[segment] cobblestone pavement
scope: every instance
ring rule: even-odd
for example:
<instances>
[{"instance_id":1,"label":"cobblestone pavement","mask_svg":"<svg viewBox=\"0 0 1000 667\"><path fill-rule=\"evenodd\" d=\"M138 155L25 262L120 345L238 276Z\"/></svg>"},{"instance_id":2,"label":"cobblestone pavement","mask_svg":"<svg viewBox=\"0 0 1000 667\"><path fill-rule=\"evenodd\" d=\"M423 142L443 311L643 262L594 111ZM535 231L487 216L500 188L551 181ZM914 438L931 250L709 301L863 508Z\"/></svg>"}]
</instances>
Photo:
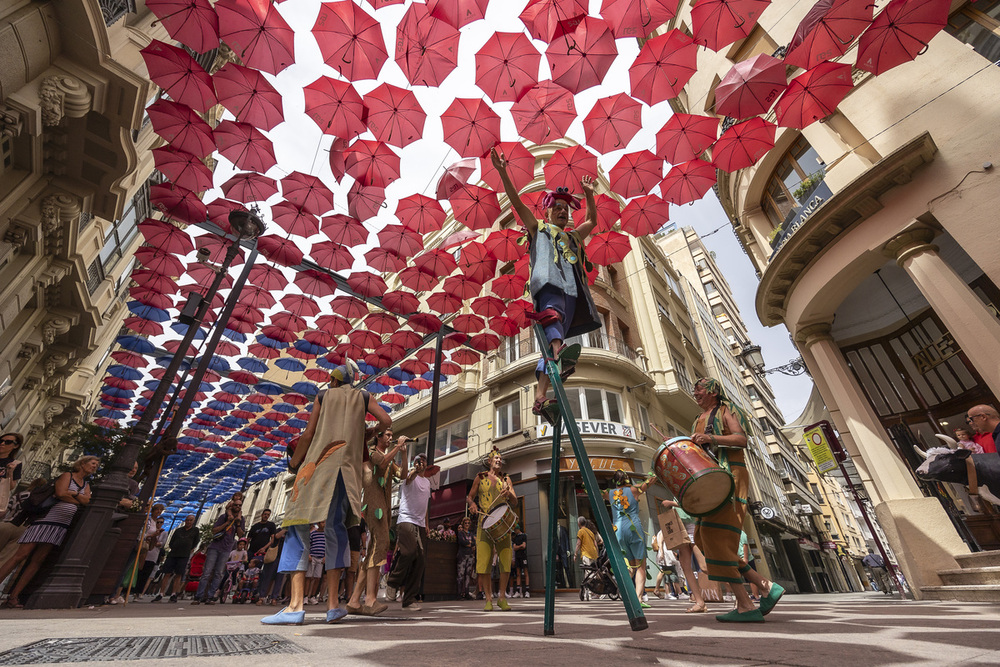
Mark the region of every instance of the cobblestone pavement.
<instances>
[{"instance_id":1,"label":"cobblestone pavement","mask_svg":"<svg viewBox=\"0 0 1000 667\"><path fill-rule=\"evenodd\" d=\"M275 646L274 655L240 654L238 642L215 657L185 657L184 665L334 664L427 665L472 665L485 660L491 665L598 665L624 663L697 665L1000 665L1000 606L979 603L899 601L874 594L786 596L763 625L722 625L709 614L684 614L687 602L652 599L652 608L646 611L649 629L632 633L620 603L609 601L580 602L576 596L562 595L556 602L555 636L542 636L542 598L512 600L513 611L484 613L479 602L425 603L421 612L404 612L396 605L379 618L349 617L336 625L323 624L323 607L309 607L306 626L267 627L257 620L274 608L239 605L197 606L140 602L131 605L62 611L0 611L4 631L0 640L0 664L27 664L14 649L47 639L87 639L88 664L126 664L92 661L101 655L93 650L94 638L155 637L162 639L203 635L274 635L273 641L287 640L286 649L305 651L294 655ZM73 654L72 643L58 642L61 650L42 660L63 663L84 658L84 650ZM178 665L176 658L143 658L142 665ZM725 612L730 605L714 604L713 612Z\"/></svg>"}]
</instances>

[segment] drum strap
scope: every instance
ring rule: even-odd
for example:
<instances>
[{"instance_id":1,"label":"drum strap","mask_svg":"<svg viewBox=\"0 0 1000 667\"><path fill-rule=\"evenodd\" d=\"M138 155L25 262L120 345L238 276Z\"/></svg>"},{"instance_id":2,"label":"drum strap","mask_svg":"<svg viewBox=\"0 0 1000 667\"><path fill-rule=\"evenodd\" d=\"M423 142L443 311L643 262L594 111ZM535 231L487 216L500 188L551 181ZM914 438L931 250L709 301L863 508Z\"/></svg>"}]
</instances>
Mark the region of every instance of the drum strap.
<instances>
[{"instance_id":1,"label":"drum strap","mask_svg":"<svg viewBox=\"0 0 1000 667\"><path fill-rule=\"evenodd\" d=\"M716 415L722 403L718 403L712 410L706 420L704 428L704 433L708 435L722 435L722 433L715 433L715 427ZM722 467L729 471L730 469L730 464L724 447L714 446L706 447L717 459Z\"/></svg>"}]
</instances>

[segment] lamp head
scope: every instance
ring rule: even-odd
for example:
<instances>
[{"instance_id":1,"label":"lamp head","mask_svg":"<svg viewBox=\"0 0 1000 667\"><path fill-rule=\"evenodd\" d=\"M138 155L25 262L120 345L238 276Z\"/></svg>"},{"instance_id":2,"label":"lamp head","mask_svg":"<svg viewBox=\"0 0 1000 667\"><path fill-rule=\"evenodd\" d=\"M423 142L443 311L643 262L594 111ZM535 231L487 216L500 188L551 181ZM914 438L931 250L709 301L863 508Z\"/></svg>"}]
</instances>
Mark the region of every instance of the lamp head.
<instances>
[{"instance_id":1,"label":"lamp head","mask_svg":"<svg viewBox=\"0 0 1000 667\"><path fill-rule=\"evenodd\" d=\"M239 210L234 210L229 213L228 220L233 232L237 234L240 238L246 238L251 239L256 238L263 234L265 230L265 225L259 216L252 212Z\"/></svg>"}]
</instances>

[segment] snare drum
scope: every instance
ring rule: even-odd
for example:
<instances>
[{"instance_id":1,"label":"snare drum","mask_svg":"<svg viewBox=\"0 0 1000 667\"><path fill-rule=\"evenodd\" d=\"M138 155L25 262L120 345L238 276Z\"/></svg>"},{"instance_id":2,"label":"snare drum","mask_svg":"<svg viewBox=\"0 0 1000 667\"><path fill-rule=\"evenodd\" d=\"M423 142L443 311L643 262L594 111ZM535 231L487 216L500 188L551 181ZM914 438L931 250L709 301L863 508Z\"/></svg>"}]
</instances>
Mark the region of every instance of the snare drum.
<instances>
[{"instance_id":1,"label":"snare drum","mask_svg":"<svg viewBox=\"0 0 1000 667\"><path fill-rule=\"evenodd\" d=\"M672 491L684 511L693 516L703 516L713 513L731 499L735 486L733 475L717 464L719 463L688 437L678 437L670 440L661 445L654 459L654 471L661 482Z\"/></svg>"},{"instance_id":2,"label":"snare drum","mask_svg":"<svg viewBox=\"0 0 1000 667\"><path fill-rule=\"evenodd\" d=\"M482 529L490 541L495 544L499 542L512 531L517 522L517 518L514 512L505 502L490 510L483 520Z\"/></svg>"}]
</instances>

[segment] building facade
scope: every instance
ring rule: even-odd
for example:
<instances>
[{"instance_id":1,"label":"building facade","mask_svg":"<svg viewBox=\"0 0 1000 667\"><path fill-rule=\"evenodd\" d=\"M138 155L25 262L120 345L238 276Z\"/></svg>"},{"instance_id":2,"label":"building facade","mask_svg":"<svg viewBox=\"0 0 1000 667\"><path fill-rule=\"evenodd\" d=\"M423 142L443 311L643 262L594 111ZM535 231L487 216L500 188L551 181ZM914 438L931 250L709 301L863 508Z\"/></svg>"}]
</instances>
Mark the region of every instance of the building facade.
<instances>
[{"instance_id":1,"label":"building facade","mask_svg":"<svg viewBox=\"0 0 1000 667\"><path fill-rule=\"evenodd\" d=\"M793 335L844 442L850 452L904 572L918 598L921 587L940 585L937 571L957 567L953 555L969 551L952 524L953 511L914 478L914 446L934 445L933 433L953 430L971 405L996 402L1000 385L995 349L1000 341L1000 323L997 318L1000 238L992 232L997 108L1000 75L993 63L1000 51L996 3L954 2L949 23L917 58L876 76L854 68L853 88L831 116L800 130L779 127L774 148L751 168L719 174L718 195L737 235L761 276L756 312L765 325L785 325ZM698 71L672 105L676 111L714 115L714 86L734 64L759 53L781 53L810 6L787 1L771 2L750 35L720 52L698 51ZM684 3L669 27L690 30L690 3ZM858 49L854 44L839 61L853 63Z\"/></svg>"}]
</instances>

